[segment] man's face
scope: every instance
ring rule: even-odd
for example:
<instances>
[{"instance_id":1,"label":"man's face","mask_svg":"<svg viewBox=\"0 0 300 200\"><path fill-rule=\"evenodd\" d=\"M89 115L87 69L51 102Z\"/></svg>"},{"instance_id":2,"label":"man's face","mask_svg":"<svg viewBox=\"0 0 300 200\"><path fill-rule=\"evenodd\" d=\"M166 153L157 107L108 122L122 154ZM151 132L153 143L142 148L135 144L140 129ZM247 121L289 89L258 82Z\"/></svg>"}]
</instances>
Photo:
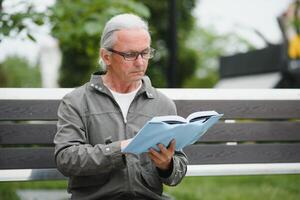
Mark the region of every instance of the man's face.
<instances>
[{"instance_id":1,"label":"man's face","mask_svg":"<svg viewBox=\"0 0 300 200\"><path fill-rule=\"evenodd\" d=\"M112 53L109 60L109 64L108 69L114 77L123 82L128 82L128 83L137 81L141 79L144 75L147 69L148 63L148 59L144 59L140 54L137 59L132 61L128 61L124 59L120 54ZM150 44L151 40L148 32L143 29L130 29L128 30L121 30L116 32L116 40L114 45L113 50L120 52L128 53L137 52L142 52L150 48Z\"/></svg>"}]
</instances>

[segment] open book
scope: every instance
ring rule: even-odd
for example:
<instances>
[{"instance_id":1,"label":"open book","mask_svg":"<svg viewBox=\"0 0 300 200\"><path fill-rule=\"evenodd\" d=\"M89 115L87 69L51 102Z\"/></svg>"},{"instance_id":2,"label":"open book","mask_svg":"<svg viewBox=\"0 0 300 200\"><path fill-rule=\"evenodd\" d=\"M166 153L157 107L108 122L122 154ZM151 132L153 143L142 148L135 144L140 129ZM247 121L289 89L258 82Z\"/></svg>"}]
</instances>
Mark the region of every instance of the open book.
<instances>
[{"instance_id":1,"label":"open book","mask_svg":"<svg viewBox=\"0 0 300 200\"><path fill-rule=\"evenodd\" d=\"M156 145L160 143L167 147L172 139L176 139L176 151L182 150L186 146L194 143L213 125L224 115L220 114L215 111L203 111L190 114L186 119L180 116L175 115L154 117L143 126L145 127L142 128L128 145L128 146L123 149L122 148L122 152L129 153L138 154L149 151L149 147L158 150L160 149Z\"/></svg>"}]
</instances>

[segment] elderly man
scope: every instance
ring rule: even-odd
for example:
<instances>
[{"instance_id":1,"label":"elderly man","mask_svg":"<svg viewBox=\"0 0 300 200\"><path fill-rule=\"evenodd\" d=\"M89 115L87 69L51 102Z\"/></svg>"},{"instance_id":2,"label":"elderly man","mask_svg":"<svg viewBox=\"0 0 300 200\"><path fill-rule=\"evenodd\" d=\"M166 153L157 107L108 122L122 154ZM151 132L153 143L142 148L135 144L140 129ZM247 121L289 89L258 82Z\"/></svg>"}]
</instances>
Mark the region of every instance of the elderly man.
<instances>
[{"instance_id":1,"label":"elderly man","mask_svg":"<svg viewBox=\"0 0 300 200\"><path fill-rule=\"evenodd\" d=\"M175 141L171 142L168 147L158 144L160 152L149 148L149 152L138 155L123 154L121 149L125 147L146 122L155 116L176 114L176 107L172 101L152 87L149 79L145 74L149 60L154 56L154 49L150 48L151 40L147 24L138 16L131 14L122 14L114 17L108 21L104 29L101 40L100 57L106 71L93 74L89 82L66 95L59 106L58 115L57 133L54 140L55 145L55 158L58 169L65 175L69 177L68 191L72 194L72 199L168 199L163 193L163 184L173 186L178 184L186 174L187 159L184 153L175 151Z\"/></svg>"}]
</instances>

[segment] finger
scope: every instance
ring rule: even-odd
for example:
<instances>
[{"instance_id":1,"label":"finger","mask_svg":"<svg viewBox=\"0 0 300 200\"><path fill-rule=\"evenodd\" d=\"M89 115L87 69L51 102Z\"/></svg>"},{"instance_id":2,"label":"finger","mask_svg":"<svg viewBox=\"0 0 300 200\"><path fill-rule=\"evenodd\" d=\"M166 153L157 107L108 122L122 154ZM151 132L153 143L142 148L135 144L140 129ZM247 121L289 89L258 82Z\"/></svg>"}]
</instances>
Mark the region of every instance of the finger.
<instances>
[{"instance_id":1,"label":"finger","mask_svg":"<svg viewBox=\"0 0 300 200\"><path fill-rule=\"evenodd\" d=\"M163 144L159 144L156 146L158 146L161 152L161 153L166 155L169 154L168 150Z\"/></svg>"},{"instance_id":2,"label":"finger","mask_svg":"<svg viewBox=\"0 0 300 200\"><path fill-rule=\"evenodd\" d=\"M151 160L157 165L162 162L161 161L161 160L154 155L150 152L148 154Z\"/></svg>"},{"instance_id":3,"label":"finger","mask_svg":"<svg viewBox=\"0 0 300 200\"><path fill-rule=\"evenodd\" d=\"M161 156L160 159L164 161L168 161L172 158L174 153L170 150L166 148L165 147L164 145L160 144L158 145L161 151L160 156Z\"/></svg>"},{"instance_id":4,"label":"finger","mask_svg":"<svg viewBox=\"0 0 300 200\"><path fill-rule=\"evenodd\" d=\"M162 159L162 157L160 153L155 150L151 148L149 149L149 153L152 153L150 154L158 159Z\"/></svg>"},{"instance_id":5,"label":"finger","mask_svg":"<svg viewBox=\"0 0 300 200\"><path fill-rule=\"evenodd\" d=\"M167 162L170 163L168 162L172 159L172 155L168 154L166 154L160 153L156 151L153 149L152 148L149 152L151 157L150 157L154 162L156 165L156 166L160 167L160 165Z\"/></svg>"},{"instance_id":6,"label":"finger","mask_svg":"<svg viewBox=\"0 0 300 200\"><path fill-rule=\"evenodd\" d=\"M174 138L169 144L169 146L167 149L164 145L160 144L158 146L160 149L163 155L164 156L168 157L168 158L174 154L176 142Z\"/></svg>"},{"instance_id":7,"label":"finger","mask_svg":"<svg viewBox=\"0 0 300 200\"><path fill-rule=\"evenodd\" d=\"M170 151L173 153L174 153L176 144L176 140L174 138L171 142L171 143L168 149Z\"/></svg>"}]
</instances>

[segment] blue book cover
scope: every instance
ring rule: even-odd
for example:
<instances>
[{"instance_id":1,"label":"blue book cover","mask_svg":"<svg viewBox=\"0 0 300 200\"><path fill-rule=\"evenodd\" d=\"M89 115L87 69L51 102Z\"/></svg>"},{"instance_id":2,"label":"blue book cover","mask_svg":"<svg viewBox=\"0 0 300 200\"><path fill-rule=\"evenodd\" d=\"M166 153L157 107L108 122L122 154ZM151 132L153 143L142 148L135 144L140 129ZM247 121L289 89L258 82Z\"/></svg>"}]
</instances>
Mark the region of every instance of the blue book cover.
<instances>
[{"instance_id":1,"label":"blue book cover","mask_svg":"<svg viewBox=\"0 0 300 200\"><path fill-rule=\"evenodd\" d=\"M176 151L180 151L186 146L194 143L212 126L224 115L220 114L215 111L203 111L190 114L186 119L177 115L163 116L154 117L144 125L144 126L137 134L128 145L128 146L123 149L122 148L122 152L127 153L139 154L144 152L148 152L149 148L159 149L156 145L160 143L167 147L172 139L176 139Z\"/></svg>"}]
</instances>

